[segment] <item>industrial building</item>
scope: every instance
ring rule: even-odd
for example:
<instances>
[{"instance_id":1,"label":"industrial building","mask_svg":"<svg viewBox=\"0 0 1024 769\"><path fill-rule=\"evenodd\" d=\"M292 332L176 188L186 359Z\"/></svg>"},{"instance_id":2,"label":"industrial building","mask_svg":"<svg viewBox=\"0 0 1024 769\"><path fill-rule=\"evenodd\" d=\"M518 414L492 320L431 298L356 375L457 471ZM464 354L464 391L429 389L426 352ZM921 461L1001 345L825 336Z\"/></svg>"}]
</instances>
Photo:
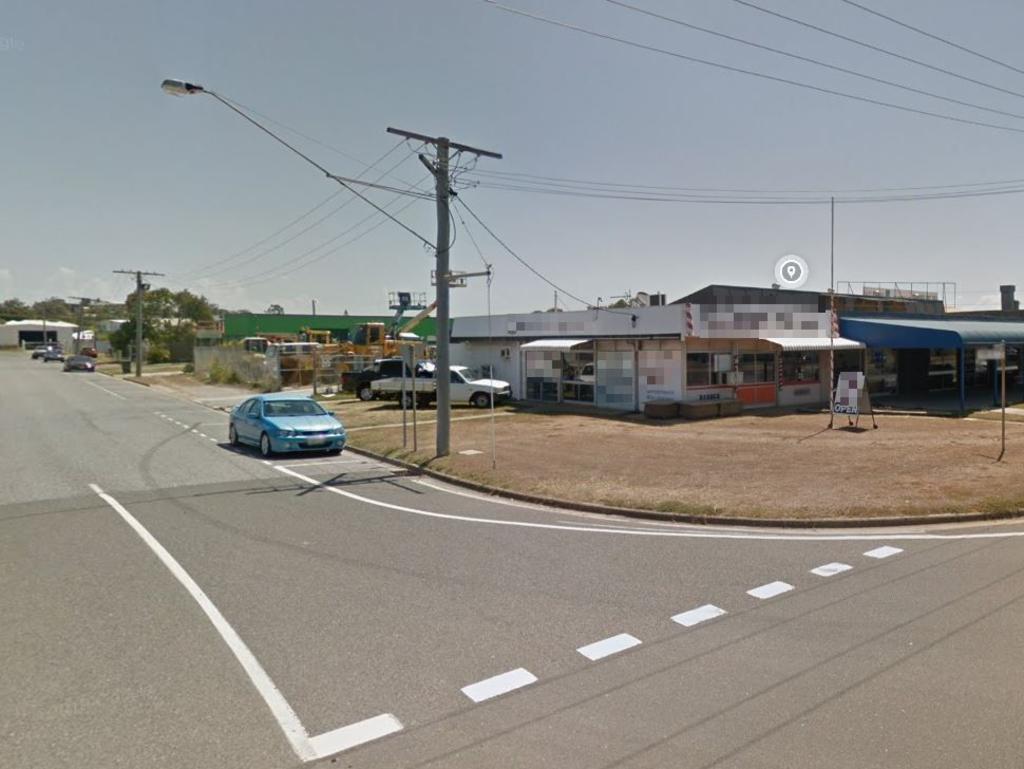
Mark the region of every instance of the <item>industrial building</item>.
<instances>
[{"instance_id":1,"label":"industrial building","mask_svg":"<svg viewBox=\"0 0 1024 769\"><path fill-rule=\"evenodd\" d=\"M26 349L45 343L59 343L67 349L73 348L73 336L78 328L77 324L61 321L40 320L12 320L0 325L0 348L9 348L18 347Z\"/></svg>"},{"instance_id":2,"label":"industrial building","mask_svg":"<svg viewBox=\"0 0 1024 769\"><path fill-rule=\"evenodd\" d=\"M452 326L453 358L512 383L515 397L536 402L568 403L637 411L652 400L694 401L737 400L746 408L812 406L827 404L834 376L828 368L834 350L835 371L864 370L872 397L897 399L912 396L927 406L930 398L946 399L963 411L972 395L990 398L996 377L995 363L979 363L977 350L987 350L1004 340L1007 344L1007 371L1011 388L1021 388L1021 350L1024 345L1024 320L962 319L944 313L943 301L934 296L835 295L818 292L716 285L707 287L665 306L455 318ZM833 300L837 319L836 333L831 330Z\"/></svg>"}]
</instances>

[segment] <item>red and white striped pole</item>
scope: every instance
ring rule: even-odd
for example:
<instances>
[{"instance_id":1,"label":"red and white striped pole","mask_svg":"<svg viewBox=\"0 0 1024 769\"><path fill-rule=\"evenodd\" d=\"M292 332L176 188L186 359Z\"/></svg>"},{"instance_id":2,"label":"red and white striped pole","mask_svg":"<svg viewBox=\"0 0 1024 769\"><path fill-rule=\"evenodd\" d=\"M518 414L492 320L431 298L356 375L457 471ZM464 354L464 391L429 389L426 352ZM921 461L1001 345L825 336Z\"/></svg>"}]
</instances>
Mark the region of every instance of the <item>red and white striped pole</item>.
<instances>
[{"instance_id":1,"label":"red and white striped pole","mask_svg":"<svg viewBox=\"0 0 1024 769\"><path fill-rule=\"evenodd\" d=\"M692 309L692 305L686 302L685 307L686 333L687 338L693 336L694 329Z\"/></svg>"}]
</instances>

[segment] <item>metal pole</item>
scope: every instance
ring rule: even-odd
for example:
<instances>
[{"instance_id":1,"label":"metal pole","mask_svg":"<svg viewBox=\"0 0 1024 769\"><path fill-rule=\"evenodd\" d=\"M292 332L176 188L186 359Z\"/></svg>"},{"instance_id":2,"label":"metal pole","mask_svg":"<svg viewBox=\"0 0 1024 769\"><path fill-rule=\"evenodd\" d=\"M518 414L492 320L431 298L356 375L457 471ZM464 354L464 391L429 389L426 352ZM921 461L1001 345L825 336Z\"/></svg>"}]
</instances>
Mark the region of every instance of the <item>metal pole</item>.
<instances>
[{"instance_id":1,"label":"metal pole","mask_svg":"<svg viewBox=\"0 0 1024 769\"><path fill-rule=\"evenodd\" d=\"M1001 450L999 456L999 461L1004 457L1006 446L1006 343L1004 339L1002 342L1001 367L1001 388L1002 392L1001 397Z\"/></svg>"},{"instance_id":2,"label":"metal pole","mask_svg":"<svg viewBox=\"0 0 1024 769\"><path fill-rule=\"evenodd\" d=\"M835 368L834 342L836 322L835 311L834 241L835 215L835 197L830 197L830 287L829 291L830 299L830 347L829 370L829 385L830 427L832 427L834 418L835 377L834 366Z\"/></svg>"},{"instance_id":3,"label":"metal pole","mask_svg":"<svg viewBox=\"0 0 1024 769\"><path fill-rule=\"evenodd\" d=\"M311 299L312 305L312 315L316 317L316 299Z\"/></svg>"},{"instance_id":4,"label":"metal pole","mask_svg":"<svg viewBox=\"0 0 1024 769\"><path fill-rule=\"evenodd\" d=\"M142 374L142 359L143 329L143 309L144 285L142 279L142 272L136 271L137 290L136 295L137 306L136 349L136 377L141 378Z\"/></svg>"},{"instance_id":5,"label":"metal pole","mask_svg":"<svg viewBox=\"0 0 1024 769\"><path fill-rule=\"evenodd\" d=\"M416 387L416 349L414 345L411 349L410 359L411 363L410 367L413 380L413 390L414 394L412 399L413 449L414 453L418 451L417 418L417 398L415 393Z\"/></svg>"},{"instance_id":6,"label":"metal pole","mask_svg":"<svg viewBox=\"0 0 1024 769\"><path fill-rule=\"evenodd\" d=\"M408 441L407 438L407 378L405 350L403 348L401 357L402 361L402 385L401 394L402 416L403 438L403 448L407 448Z\"/></svg>"},{"instance_id":7,"label":"metal pole","mask_svg":"<svg viewBox=\"0 0 1024 769\"><path fill-rule=\"evenodd\" d=\"M435 373L437 397L436 454L439 458L450 453L450 398L449 299L450 281L449 253L450 223L449 202L450 198L449 179L449 138L440 137L436 140L437 160L435 169L437 220L436 262L437 340L437 368Z\"/></svg>"}]
</instances>

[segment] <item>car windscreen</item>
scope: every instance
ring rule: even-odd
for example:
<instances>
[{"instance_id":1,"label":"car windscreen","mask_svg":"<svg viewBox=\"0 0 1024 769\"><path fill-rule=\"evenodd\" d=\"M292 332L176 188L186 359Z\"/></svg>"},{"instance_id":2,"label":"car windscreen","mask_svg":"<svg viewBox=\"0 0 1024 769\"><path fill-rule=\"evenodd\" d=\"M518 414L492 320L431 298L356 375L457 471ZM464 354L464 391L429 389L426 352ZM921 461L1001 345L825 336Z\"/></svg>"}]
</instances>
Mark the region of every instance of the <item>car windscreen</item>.
<instances>
[{"instance_id":1,"label":"car windscreen","mask_svg":"<svg viewBox=\"0 0 1024 769\"><path fill-rule=\"evenodd\" d=\"M326 413L320 405L311 400L269 400L264 402L264 416L269 417L310 416L324 415Z\"/></svg>"},{"instance_id":2,"label":"car windscreen","mask_svg":"<svg viewBox=\"0 0 1024 769\"><path fill-rule=\"evenodd\" d=\"M92 360L90 357L82 356L74 356L68 359L68 363L83 363L92 364Z\"/></svg>"}]
</instances>

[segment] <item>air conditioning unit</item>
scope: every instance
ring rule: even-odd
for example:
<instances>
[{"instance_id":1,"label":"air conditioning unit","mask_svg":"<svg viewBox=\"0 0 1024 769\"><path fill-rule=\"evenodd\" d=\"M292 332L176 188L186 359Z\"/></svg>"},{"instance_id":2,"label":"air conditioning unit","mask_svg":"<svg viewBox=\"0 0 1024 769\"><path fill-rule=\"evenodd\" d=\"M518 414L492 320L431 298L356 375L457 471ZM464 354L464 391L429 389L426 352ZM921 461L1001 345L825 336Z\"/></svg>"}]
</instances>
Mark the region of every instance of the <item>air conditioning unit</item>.
<instances>
[{"instance_id":1,"label":"air conditioning unit","mask_svg":"<svg viewBox=\"0 0 1024 769\"><path fill-rule=\"evenodd\" d=\"M506 347L501 349L500 353L500 357L507 360L511 358L511 349Z\"/></svg>"}]
</instances>

